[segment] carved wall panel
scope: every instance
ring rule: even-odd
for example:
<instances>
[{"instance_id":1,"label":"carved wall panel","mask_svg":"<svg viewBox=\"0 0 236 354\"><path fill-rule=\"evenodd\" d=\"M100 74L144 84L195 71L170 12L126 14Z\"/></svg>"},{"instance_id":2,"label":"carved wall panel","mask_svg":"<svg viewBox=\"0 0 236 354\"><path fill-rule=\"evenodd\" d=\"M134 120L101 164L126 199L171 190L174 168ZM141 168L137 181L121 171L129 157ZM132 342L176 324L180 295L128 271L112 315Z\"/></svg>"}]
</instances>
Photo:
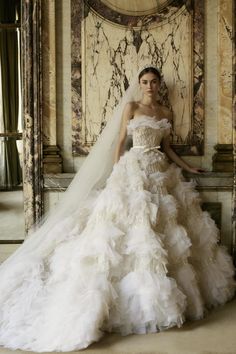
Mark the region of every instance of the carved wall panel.
<instances>
[{"instance_id":1,"label":"carved wall panel","mask_svg":"<svg viewBox=\"0 0 236 354\"><path fill-rule=\"evenodd\" d=\"M112 113L113 109L123 94L135 72L144 64L152 63L158 66L162 72L164 78L161 91L160 100L172 109L174 118L173 127L173 145L178 152L183 155L203 155L204 131L204 61L203 54L204 32L204 1L161 1L159 7L150 1L138 9L132 12L132 7L128 3L123 8L119 7L119 1L107 1L89 0L85 1L71 0L72 52L72 108L73 154L78 155L86 155L105 125Z\"/></svg>"}]
</instances>

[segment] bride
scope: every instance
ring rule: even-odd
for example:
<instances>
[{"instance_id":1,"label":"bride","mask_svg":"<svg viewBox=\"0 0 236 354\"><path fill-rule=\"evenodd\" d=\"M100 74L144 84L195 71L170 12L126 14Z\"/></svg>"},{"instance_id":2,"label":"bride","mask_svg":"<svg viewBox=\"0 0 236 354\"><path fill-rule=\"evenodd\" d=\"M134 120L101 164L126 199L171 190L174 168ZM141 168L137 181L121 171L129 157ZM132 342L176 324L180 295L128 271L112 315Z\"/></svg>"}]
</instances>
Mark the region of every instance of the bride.
<instances>
[{"instance_id":1,"label":"bride","mask_svg":"<svg viewBox=\"0 0 236 354\"><path fill-rule=\"evenodd\" d=\"M235 286L233 278L234 270L231 259L223 247L218 245L218 230L209 215L200 209L199 196L192 183L183 179L181 169L200 174L200 169L189 166L170 147L171 114L165 107L157 104L156 98L161 78L159 70L154 65L147 65L136 76L94 147L54 212L46 217L35 229L20 248L0 267L0 345L15 349L38 351L67 351L85 348L108 331L118 332L122 334L156 332L176 326L181 326L186 319L201 319L208 309L224 303L233 297ZM129 151L125 151L125 142L127 135L132 135L133 145ZM167 157L174 162L170 164Z\"/></svg>"}]
</instances>

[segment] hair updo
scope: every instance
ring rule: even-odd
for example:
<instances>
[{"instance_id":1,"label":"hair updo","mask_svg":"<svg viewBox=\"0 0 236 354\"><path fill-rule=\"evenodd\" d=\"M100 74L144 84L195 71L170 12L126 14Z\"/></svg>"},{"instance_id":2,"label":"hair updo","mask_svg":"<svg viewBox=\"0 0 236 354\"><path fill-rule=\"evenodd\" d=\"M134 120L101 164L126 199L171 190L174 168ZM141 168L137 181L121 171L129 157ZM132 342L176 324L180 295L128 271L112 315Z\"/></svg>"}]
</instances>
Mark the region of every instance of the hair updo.
<instances>
[{"instance_id":1,"label":"hair updo","mask_svg":"<svg viewBox=\"0 0 236 354\"><path fill-rule=\"evenodd\" d=\"M151 67L146 67L142 70L141 71L138 76L138 78L139 82L143 75L144 75L148 73L152 73L156 75L161 82L161 75L158 69L154 67L150 66Z\"/></svg>"}]
</instances>

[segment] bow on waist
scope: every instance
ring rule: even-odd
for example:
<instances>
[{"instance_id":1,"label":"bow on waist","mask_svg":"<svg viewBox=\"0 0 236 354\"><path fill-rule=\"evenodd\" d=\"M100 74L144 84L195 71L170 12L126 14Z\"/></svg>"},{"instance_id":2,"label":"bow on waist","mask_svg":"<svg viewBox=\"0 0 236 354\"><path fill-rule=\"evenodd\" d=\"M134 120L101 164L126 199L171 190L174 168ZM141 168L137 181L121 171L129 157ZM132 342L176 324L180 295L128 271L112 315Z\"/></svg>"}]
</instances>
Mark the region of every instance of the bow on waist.
<instances>
[{"instance_id":1,"label":"bow on waist","mask_svg":"<svg viewBox=\"0 0 236 354\"><path fill-rule=\"evenodd\" d=\"M143 145L145 146L140 146L136 145L136 146L131 147L134 149L143 149L143 153L151 151L156 151L161 154L164 155L163 152L162 153L159 149L162 147L159 145L160 146L150 147Z\"/></svg>"}]
</instances>

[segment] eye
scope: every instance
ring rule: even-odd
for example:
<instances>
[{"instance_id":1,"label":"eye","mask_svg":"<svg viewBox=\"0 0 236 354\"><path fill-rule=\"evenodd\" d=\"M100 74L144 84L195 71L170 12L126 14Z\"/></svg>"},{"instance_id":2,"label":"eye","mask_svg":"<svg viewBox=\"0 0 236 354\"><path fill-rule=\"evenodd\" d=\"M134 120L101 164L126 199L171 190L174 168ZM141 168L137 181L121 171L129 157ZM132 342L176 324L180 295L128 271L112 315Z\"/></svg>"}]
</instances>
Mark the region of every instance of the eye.
<instances>
[{"instance_id":1,"label":"eye","mask_svg":"<svg viewBox=\"0 0 236 354\"><path fill-rule=\"evenodd\" d=\"M147 80L143 80L142 82L143 84L147 84Z\"/></svg>"}]
</instances>

